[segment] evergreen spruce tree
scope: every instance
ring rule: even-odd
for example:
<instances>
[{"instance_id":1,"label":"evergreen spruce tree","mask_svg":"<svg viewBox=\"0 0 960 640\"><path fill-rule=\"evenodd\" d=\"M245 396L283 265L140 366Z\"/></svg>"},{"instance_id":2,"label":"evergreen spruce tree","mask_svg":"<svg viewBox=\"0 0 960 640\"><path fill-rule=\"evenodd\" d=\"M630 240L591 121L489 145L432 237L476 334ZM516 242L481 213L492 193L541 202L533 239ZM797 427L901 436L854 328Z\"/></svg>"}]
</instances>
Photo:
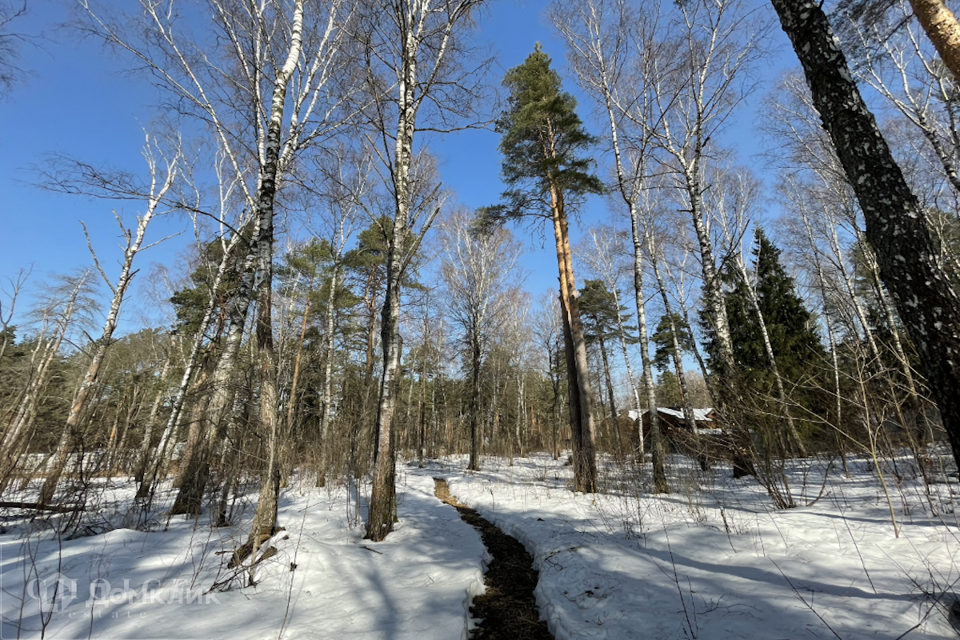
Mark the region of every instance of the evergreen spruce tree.
<instances>
[{"instance_id":1,"label":"evergreen spruce tree","mask_svg":"<svg viewBox=\"0 0 960 640\"><path fill-rule=\"evenodd\" d=\"M780 251L766 236L762 229L757 228L753 253L757 300L765 323L778 368L785 379L796 382L810 372L810 365L819 362L826 354L816 329L816 321L797 293L794 279L787 274L780 261ZM752 284L744 282L737 269L731 265L724 268L720 275L725 289L724 301L729 318L735 358L747 380L756 383L764 379L769 368L763 345L761 331L746 288ZM706 334L705 347L708 365L713 372L718 370L720 360L715 338L707 323L701 322Z\"/></svg>"},{"instance_id":2,"label":"evergreen spruce tree","mask_svg":"<svg viewBox=\"0 0 960 640\"><path fill-rule=\"evenodd\" d=\"M757 227L753 252L754 283L744 282L739 269L731 263L720 274L724 287L724 301L729 320L732 343L743 392L749 392L751 401L760 405L762 415L776 416L780 412L773 407L766 407L767 399L775 396L775 382L765 350L761 328L747 287L755 285L757 302L764 321L779 374L792 399L814 413L826 411L827 400L818 389L823 387L818 380L826 354L817 332L815 319L797 293L794 279L788 275L780 261L781 252L766 236L762 229ZM718 344L708 324L701 320L705 333L705 350L710 371L718 371L721 364Z\"/></svg>"},{"instance_id":3,"label":"evergreen spruce tree","mask_svg":"<svg viewBox=\"0 0 960 640\"><path fill-rule=\"evenodd\" d=\"M762 366L763 348L755 316L751 310L748 290L739 272L729 260L718 273L724 290L724 303L729 321L729 328L736 362L745 369L739 375L749 377L751 372ZM724 369L724 362L720 349L720 344L704 307L701 311L699 320L704 337L704 350L706 357L706 363L713 376L718 376Z\"/></svg>"},{"instance_id":4,"label":"evergreen spruce tree","mask_svg":"<svg viewBox=\"0 0 960 640\"><path fill-rule=\"evenodd\" d=\"M793 382L797 382L811 373L811 365L816 367L827 355L815 327L815 320L797 293L794 279L787 274L780 261L780 250L769 241L762 229L757 228L754 255L757 278L757 293L759 304L781 375Z\"/></svg>"},{"instance_id":5,"label":"evergreen spruce tree","mask_svg":"<svg viewBox=\"0 0 960 640\"><path fill-rule=\"evenodd\" d=\"M683 400L680 385L676 375L670 371L664 370L659 373L656 384L658 401L662 404L662 407L677 407L682 405Z\"/></svg>"}]
</instances>

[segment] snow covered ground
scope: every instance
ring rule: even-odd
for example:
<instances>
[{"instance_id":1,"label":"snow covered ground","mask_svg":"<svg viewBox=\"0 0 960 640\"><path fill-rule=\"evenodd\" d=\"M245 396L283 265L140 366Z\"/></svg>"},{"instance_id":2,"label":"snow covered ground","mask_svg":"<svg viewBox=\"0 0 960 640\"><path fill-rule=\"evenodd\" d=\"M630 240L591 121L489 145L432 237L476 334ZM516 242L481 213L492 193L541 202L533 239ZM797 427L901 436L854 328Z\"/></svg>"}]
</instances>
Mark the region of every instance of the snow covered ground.
<instances>
[{"instance_id":1,"label":"snow covered ground","mask_svg":"<svg viewBox=\"0 0 960 640\"><path fill-rule=\"evenodd\" d=\"M243 541L243 527L212 529L205 516L196 522L174 517L165 531L114 530L104 534L60 541L47 534L17 535L14 527L0 537L1 638L29 638L205 638L267 639L326 638L396 640L464 637L468 599L482 590L484 549L474 529L461 521L456 511L433 497L433 481L429 475L402 475L397 499L400 522L386 541L372 546L362 540L363 530L354 520L354 503L344 488L333 491L293 485L281 497L280 521L286 530L270 541L279 553L265 562L256 587L211 592L209 587L234 573L225 569L227 553ZM136 487L124 487L112 499L120 501ZM57 597L53 598L58 574L64 576Z\"/></svg>"},{"instance_id":2,"label":"snow covered ground","mask_svg":"<svg viewBox=\"0 0 960 640\"><path fill-rule=\"evenodd\" d=\"M570 493L571 469L542 455L515 461L486 460L483 472L466 474L464 458L434 462L424 471L403 464L398 489L400 523L383 544L363 542L355 494L342 486L320 489L295 481L281 496L280 523L286 529L269 542L279 551L263 564L255 587L238 588L244 577L225 569L228 552L243 541L246 519L235 527L211 529L207 515L195 520L162 517L173 496L169 490L158 499L160 511L141 523L126 514L134 488L126 482L105 482L96 513L89 513L85 537L58 538L38 522L8 520L0 540L1 638L242 638L453 639L465 637L470 596L480 592L485 553L478 534L433 496L433 476L447 478L452 493L528 547L540 572L537 599L557 638L661 639L940 638L958 637L944 618L960 575L958 526L951 505L956 483L933 485L934 516L918 482L887 473L901 530L895 538L887 504L867 461L852 461L850 480L833 470L823 495L812 505L778 512L754 479L730 480L728 468L704 474L677 458L671 464L672 495L655 497L638 490L611 468L604 477L604 491L594 496ZM791 485L803 505L819 496L824 473L816 464L797 465L791 472ZM229 591L210 589L217 583L231 583Z\"/></svg>"},{"instance_id":3,"label":"snow covered ground","mask_svg":"<svg viewBox=\"0 0 960 640\"><path fill-rule=\"evenodd\" d=\"M938 599L945 589L952 592L960 578L958 526L952 514L941 519L923 511L917 483L905 481L893 496L902 529L895 538L887 503L866 461L852 461L852 480L834 472L824 494L813 506L777 511L754 479L728 480L729 468L708 475L674 460L671 496L630 498L625 488L595 495L572 495L567 487L569 471L546 458L534 458L467 476L452 470L448 478L451 493L522 542L534 556L541 574L536 597L557 638L645 639L649 638L752 639L763 640L813 638L934 638L957 637L944 616L953 596ZM812 501L821 491L823 472L809 471L805 490ZM800 464L791 475L794 491L804 490ZM936 488L946 497L956 485L942 485Z\"/></svg>"}]
</instances>

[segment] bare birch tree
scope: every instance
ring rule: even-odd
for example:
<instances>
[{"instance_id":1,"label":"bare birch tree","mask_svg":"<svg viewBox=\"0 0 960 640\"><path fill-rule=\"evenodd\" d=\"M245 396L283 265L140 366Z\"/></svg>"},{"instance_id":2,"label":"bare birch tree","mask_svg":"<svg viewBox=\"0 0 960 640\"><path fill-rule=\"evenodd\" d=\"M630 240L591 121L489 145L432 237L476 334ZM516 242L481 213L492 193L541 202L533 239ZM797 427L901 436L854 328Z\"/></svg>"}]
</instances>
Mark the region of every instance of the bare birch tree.
<instances>
[{"instance_id":1,"label":"bare birch tree","mask_svg":"<svg viewBox=\"0 0 960 640\"><path fill-rule=\"evenodd\" d=\"M26 448L37 413L38 404L52 374L52 364L59 353L78 307L83 304L82 298L89 296L90 271L84 271L66 283L68 287L63 297L57 295L43 308L36 340L36 344L31 353L29 375L0 441L0 495L4 492L21 454Z\"/></svg>"},{"instance_id":2,"label":"bare birch tree","mask_svg":"<svg viewBox=\"0 0 960 640\"><path fill-rule=\"evenodd\" d=\"M628 332L623 317L620 301L620 282L626 270L621 258L625 254L622 235L607 227L589 228L587 248L577 252L581 260L587 264L604 283L612 296L618 330L618 340L635 409L638 415L643 410L628 351ZM641 436L641 454L643 451L643 441Z\"/></svg>"},{"instance_id":3,"label":"bare birch tree","mask_svg":"<svg viewBox=\"0 0 960 640\"><path fill-rule=\"evenodd\" d=\"M354 6L350 0L321 3L308 0L241 5L213 0L205 3L205 29L215 35L215 45L183 36L182 14L148 2L140 3L140 15L126 23L84 5L87 29L111 45L129 54L163 87L178 110L198 118L211 131L237 177L245 209L255 213L255 231L249 244L239 288L232 299L225 347L212 378L214 392L207 406L202 446L194 448L173 512L199 513L212 451L217 445L234 401L230 390L249 305L257 300L256 333L259 365L260 427L267 443L260 494L248 544L240 555L256 549L274 531L279 487L279 395L277 389L277 360L273 342L272 295L275 199L293 162L310 144L330 134L346 117L345 106L353 91L339 73L348 58L342 47L342 24L349 21Z\"/></svg>"},{"instance_id":4,"label":"bare birch tree","mask_svg":"<svg viewBox=\"0 0 960 640\"><path fill-rule=\"evenodd\" d=\"M388 242L386 266L386 293L381 314L381 336L383 360L376 423L375 470L367 524L367 538L381 542L392 529L396 514L395 461L393 424L400 359L400 310L402 277L440 210L444 198L423 154L416 154L415 141L418 130L447 131L478 122L479 78L486 65L465 69L466 53L463 39L482 0L399 0L371 3L361 18L356 35L367 63L367 89L372 105L369 109L371 146L375 147L383 166L382 178L394 204L390 229L381 229Z\"/></svg>"},{"instance_id":5,"label":"bare birch tree","mask_svg":"<svg viewBox=\"0 0 960 640\"><path fill-rule=\"evenodd\" d=\"M448 313L464 334L464 342L467 349L470 377L470 454L467 469L480 470L480 417L481 371L492 334L501 333L507 319L505 315L507 289L517 287L515 266L521 249L506 229L500 227L487 231L478 231L473 224L473 220L463 212L452 214L443 221L440 229L443 260L440 269L445 287Z\"/></svg>"},{"instance_id":6,"label":"bare birch tree","mask_svg":"<svg viewBox=\"0 0 960 640\"><path fill-rule=\"evenodd\" d=\"M672 175L675 192L682 210L689 214L697 244L703 284L703 302L718 339L722 365L721 384L730 385L736 368L717 267L716 251L710 229L709 211L704 211L704 195L711 186L705 176L705 164L722 152L717 134L730 119L735 109L751 90L750 71L762 54L762 42L770 27L755 10L750 10L739 0L701 1L677 4L677 15L670 25L674 54L658 61L645 80L652 84L653 106L652 133L656 145L664 152L662 168Z\"/></svg>"},{"instance_id":7,"label":"bare birch tree","mask_svg":"<svg viewBox=\"0 0 960 640\"><path fill-rule=\"evenodd\" d=\"M943 71L942 67L910 20L910 8L905 0L897 0L894 4L900 18L906 22L906 26L889 36L880 33L880 26L873 22L862 27L852 24L863 51L863 62L858 68L858 77L879 92L925 139L936 160L932 169L942 171L955 193L960 195L960 181L956 157L960 149L960 127L953 109L955 80ZM869 42L877 42L876 46L870 46Z\"/></svg>"},{"instance_id":8,"label":"bare birch tree","mask_svg":"<svg viewBox=\"0 0 960 640\"><path fill-rule=\"evenodd\" d=\"M93 343L89 364L73 400L55 456L52 468L48 474L41 490L38 502L45 505L51 502L74 445L79 437L81 417L90 395L97 381L104 358L112 341L125 295L134 276L133 263L139 252L157 244L144 245L148 225L155 216L164 212L161 206L177 177L182 158L179 146L171 152L165 152L148 134L143 154L150 173L150 183L147 189L147 201L145 211L136 218L136 229L128 228L119 214L114 213L124 239L123 254L120 273L115 283L101 266L85 226L84 231L96 268L113 294L100 337Z\"/></svg>"},{"instance_id":9,"label":"bare birch tree","mask_svg":"<svg viewBox=\"0 0 960 640\"><path fill-rule=\"evenodd\" d=\"M643 381L649 414L652 459L656 491L666 493L668 489L663 463L663 448L660 441L659 416L649 346L644 279L644 253L647 243L647 224L642 219L638 201L649 187L647 174L654 144L652 124L655 102L648 79L666 58L658 37L659 11L636 12L623 0L592 0L586 3L556 3L553 15L554 23L565 37L568 45L568 54L578 82L602 108L608 122L608 143L613 152L616 181L614 190L623 202L629 215L633 250L633 289L637 313ZM624 136L624 124L634 124L634 136ZM639 436L641 456L644 451L642 426Z\"/></svg>"},{"instance_id":10,"label":"bare birch tree","mask_svg":"<svg viewBox=\"0 0 960 640\"><path fill-rule=\"evenodd\" d=\"M336 297L343 280L342 272L346 246L361 213L358 203L366 199L371 186L371 158L363 154L350 155L345 147L337 147L324 159L318 161L319 172L323 177L319 195L323 211L320 216L324 230L316 233L324 237L331 251L331 262L327 284L323 354L324 367L320 397L319 446L315 454L318 461L316 486L324 486L326 473L324 443L330 426L333 409L333 366L335 349ZM290 401L291 405L288 417L288 429L292 429L292 415L296 392L296 376L295 372Z\"/></svg>"},{"instance_id":11,"label":"bare birch tree","mask_svg":"<svg viewBox=\"0 0 960 640\"><path fill-rule=\"evenodd\" d=\"M7 308L4 310L4 302L0 298L0 363L9 344L11 336L9 332L13 326L17 303L24 286L30 275L32 269L20 269L15 279L9 278L10 290L0 289L0 291L7 299Z\"/></svg>"},{"instance_id":12,"label":"bare birch tree","mask_svg":"<svg viewBox=\"0 0 960 640\"><path fill-rule=\"evenodd\" d=\"M207 329L213 318L221 293L221 286L226 276L230 264L236 261L236 253L241 244L249 241L239 230L250 222L252 216L245 212L234 220L232 211L240 177L225 167L227 161L225 153L219 152L215 164L218 203L216 216L218 242L221 255L214 278L210 284L204 314L191 341L191 348L186 360L182 377L172 396L170 413L155 451L150 452L148 443L143 462L143 471L136 498L142 500L152 496L160 469L165 462L172 441L181 426L188 389L195 372L206 337ZM198 255L204 254L201 232L200 215L193 211L193 219ZM188 441L188 452L193 450L189 445L194 444Z\"/></svg>"},{"instance_id":13,"label":"bare birch tree","mask_svg":"<svg viewBox=\"0 0 960 640\"><path fill-rule=\"evenodd\" d=\"M758 207L758 182L743 169L730 171L719 171L714 183L719 186L708 196L710 207L715 213L715 218L723 236L724 251L729 263L738 274L745 286L761 337L767 364L773 378L777 395L787 426L789 442L782 442L783 452L792 449L805 456L805 448L800 438L790 406L790 402L781 376L755 286L751 282L744 257L743 239L751 222L750 216Z\"/></svg>"}]
</instances>

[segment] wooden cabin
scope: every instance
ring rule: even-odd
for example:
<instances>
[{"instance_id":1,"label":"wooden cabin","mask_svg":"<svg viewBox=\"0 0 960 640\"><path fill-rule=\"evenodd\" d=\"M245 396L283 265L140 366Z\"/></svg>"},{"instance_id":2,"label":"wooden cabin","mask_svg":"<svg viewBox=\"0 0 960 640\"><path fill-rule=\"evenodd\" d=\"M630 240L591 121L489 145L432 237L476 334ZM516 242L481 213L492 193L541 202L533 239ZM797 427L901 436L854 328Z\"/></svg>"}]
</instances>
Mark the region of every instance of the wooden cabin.
<instances>
[{"instance_id":1,"label":"wooden cabin","mask_svg":"<svg viewBox=\"0 0 960 640\"><path fill-rule=\"evenodd\" d=\"M658 413L659 423L661 434L668 438L683 437L693 431L687 425L682 407L672 406L674 407L658 407ZM716 412L711 408L698 409L694 408L694 417L698 431L702 434L719 434L721 431ZM645 439L649 437L650 425L649 410L644 410L640 416L641 418L643 434ZM631 418L636 419L636 411L630 411Z\"/></svg>"},{"instance_id":2,"label":"wooden cabin","mask_svg":"<svg viewBox=\"0 0 960 640\"><path fill-rule=\"evenodd\" d=\"M694 415L699 436L699 446L695 446L692 429L688 427L682 408L675 406L658 408L659 427L662 440L668 451L677 452L691 452L695 449L701 452L711 450L711 457L719 457L721 450L725 448L726 437L720 426L716 412L712 408L694 409ZM649 443L650 433L650 422L649 411L645 410L641 415L642 433L645 441Z\"/></svg>"}]
</instances>

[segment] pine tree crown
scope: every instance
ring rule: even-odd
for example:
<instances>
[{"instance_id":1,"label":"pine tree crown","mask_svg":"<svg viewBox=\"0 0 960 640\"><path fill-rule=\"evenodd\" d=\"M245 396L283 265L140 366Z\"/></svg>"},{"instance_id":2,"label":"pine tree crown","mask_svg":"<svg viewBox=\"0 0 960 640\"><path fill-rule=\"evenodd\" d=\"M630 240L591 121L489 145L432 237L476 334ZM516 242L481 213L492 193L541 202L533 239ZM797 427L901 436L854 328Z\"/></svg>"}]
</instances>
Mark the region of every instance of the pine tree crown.
<instances>
[{"instance_id":1,"label":"pine tree crown","mask_svg":"<svg viewBox=\"0 0 960 640\"><path fill-rule=\"evenodd\" d=\"M551 67L551 59L538 44L522 64L509 70L502 84L510 91L508 106L497 122L497 131L503 134L499 149L503 152L502 177L511 189L503 194L507 204L488 209L485 213L498 217L508 216L513 217L542 210L548 205L551 188L560 192L568 199L590 193L603 193L603 184L591 171L594 159L580 155L597 141L584 127L576 112L577 100L563 89L560 77Z\"/></svg>"}]
</instances>

